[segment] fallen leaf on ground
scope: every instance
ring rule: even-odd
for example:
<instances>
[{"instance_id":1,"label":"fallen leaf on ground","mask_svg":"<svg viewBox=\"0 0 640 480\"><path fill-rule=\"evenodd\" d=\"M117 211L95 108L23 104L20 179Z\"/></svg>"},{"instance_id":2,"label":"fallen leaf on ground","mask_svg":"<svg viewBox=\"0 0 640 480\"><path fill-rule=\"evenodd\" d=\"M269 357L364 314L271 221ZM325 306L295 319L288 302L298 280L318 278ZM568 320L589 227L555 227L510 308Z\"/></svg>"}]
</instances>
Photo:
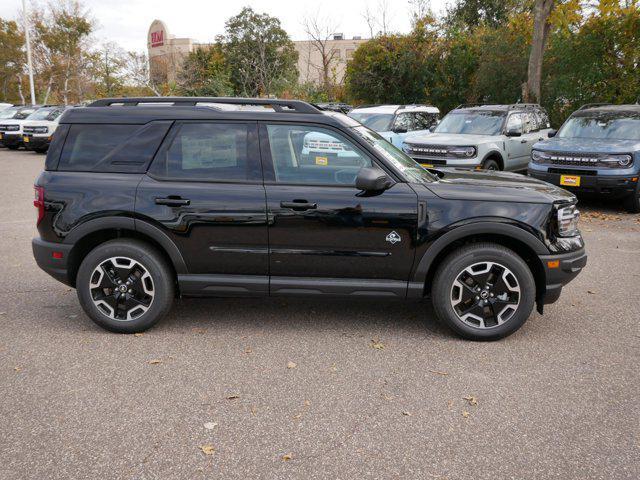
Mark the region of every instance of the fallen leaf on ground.
<instances>
[{"instance_id":1,"label":"fallen leaf on ground","mask_svg":"<svg viewBox=\"0 0 640 480\"><path fill-rule=\"evenodd\" d=\"M252 348L248 346L247 346L244 351L245 354L249 354L253 353Z\"/></svg>"},{"instance_id":2,"label":"fallen leaf on ground","mask_svg":"<svg viewBox=\"0 0 640 480\"><path fill-rule=\"evenodd\" d=\"M5 312L0 312L0 315L4 315L7 313Z\"/></svg>"},{"instance_id":3,"label":"fallen leaf on ground","mask_svg":"<svg viewBox=\"0 0 640 480\"><path fill-rule=\"evenodd\" d=\"M385 346L383 343L376 339L372 339L371 342L370 347L376 349L381 350L385 348Z\"/></svg>"},{"instance_id":4,"label":"fallen leaf on ground","mask_svg":"<svg viewBox=\"0 0 640 480\"><path fill-rule=\"evenodd\" d=\"M257 413L257 408L254 404L254 406L252 406L250 411L253 416L255 416Z\"/></svg>"},{"instance_id":5,"label":"fallen leaf on ground","mask_svg":"<svg viewBox=\"0 0 640 480\"><path fill-rule=\"evenodd\" d=\"M477 406L478 403L476 397L469 395L470 396L463 397L463 399L468 401L469 405L476 406Z\"/></svg>"},{"instance_id":6,"label":"fallen leaf on ground","mask_svg":"<svg viewBox=\"0 0 640 480\"><path fill-rule=\"evenodd\" d=\"M20 372L21 370L21 368L17 366L15 368L14 366L14 371L16 372Z\"/></svg>"},{"instance_id":7,"label":"fallen leaf on ground","mask_svg":"<svg viewBox=\"0 0 640 480\"><path fill-rule=\"evenodd\" d=\"M334 363L330 366L329 370L334 373L337 372L337 367L335 363Z\"/></svg>"},{"instance_id":8,"label":"fallen leaf on ground","mask_svg":"<svg viewBox=\"0 0 640 480\"><path fill-rule=\"evenodd\" d=\"M144 334L140 332L136 333L134 333L134 336L137 337L142 337Z\"/></svg>"},{"instance_id":9,"label":"fallen leaf on ground","mask_svg":"<svg viewBox=\"0 0 640 480\"><path fill-rule=\"evenodd\" d=\"M402 414L402 415L407 416L411 416L411 413L407 411L403 411Z\"/></svg>"},{"instance_id":10,"label":"fallen leaf on ground","mask_svg":"<svg viewBox=\"0 0 640 480\"><path fill-rule=\"evenodd\" d=\"M153 359L149 361L146 363L153 365L157 364L161 364L162 362L162 360L158 359Z\"/></svg>"},{"instance_id":11,"label":"fallen leaf on ground","mask_svg":"<svg viewBox=\"0 0 640 480\"><path fill-rule=\"evenodd\" d=\"M311 404L312 403L308 400L305 400L304 405L306 407L310 406Z\"/></svg>"},{"instance_id":12,"label":"fallen leaf on ground","mask_svg":"<svg viewBox=\"0 0 640 480\"><path fill-rule=\"evenodd\" d=\"M468 418L470 415L468 411L464 411L463 410L462 415L464 418Z\"/></svg>"},{"instance_id":13,"label":"fallen leaf on ground","mask_svg":"<svg viewBox=\"0 0 640 480\"><path fill-rule=\"evenodd\" d=\"M428 370L432 373L445 376L450 374L447 372L439 371L435 370Z\"/></svg>"},{"instance_id":14,"label":"fallen leaf on ground","mask_svg":"<svg viewBox=\"0 0 640 480\"><path fill-rule=\"evenodd\" d=\"M588 293L591 294L596 294L596 292L591 290L588 290Z\"/></svg>"},{"instance_id":15,"label":"fallen leaf on ground","mask_svg":"<svg viewBox=\"0 0 640 480\"><path fill-rule=\"evenodd\" d=\"M283 454L282 459L284 461L289 461L293 458L292 453L288 453L284 455Z\"/></svg>"},{"instance_id":16,"label":"fallen leaf on ground","mask_svg":"<svg viewBox=\"0 0 640 480\"><path fill-rule=\"evenodd\" d=\"M289 369L293 369L297 367L297 364L295 362L289 361L287 364L287 368Z\"/></svg>"},{"instance_id":17,"label":"fallen leaf on ground","mask_svg":"<svg viewBox=\"0 0 640 480\"><path fill-rule=\"evenodd\" d=\"M208 423L204 423L204 428L208 430L210 430L214 429L217 425L217 423L213 422L206 422Z\"/></svg>"},{"instance_id":18,"label":"fallen leaf on ground","mask_svg":"<svg viewBox=\"0 0 640 480\"><path fill-rule=\"evenodd\" d=\"M200 446L201 451L206 455L213 455L215 451L215 448L211 445L204 445Z\"/></svg>"},{"instance_id":19,"label":"fallen leaf on ground","mask_svg":"<svg viewBox=\"0 0 640 480\"><path fill-rule=\"evenodd\" d=\"M226 397L227 400L232 400L240 398L240 395L238 394L233 394Z\"/></svg>"},{"instance_id":20,"label":"fallen leaf on ground","mask_svg":"<svg viewBox=\"0 0 640 480\"><path fill-rule=\"evenodd\" d=\"M192 331L197 334L199 334L201 335L206 333L206 329L200 328L193 328Z\"/></svg>"}]
</instances>

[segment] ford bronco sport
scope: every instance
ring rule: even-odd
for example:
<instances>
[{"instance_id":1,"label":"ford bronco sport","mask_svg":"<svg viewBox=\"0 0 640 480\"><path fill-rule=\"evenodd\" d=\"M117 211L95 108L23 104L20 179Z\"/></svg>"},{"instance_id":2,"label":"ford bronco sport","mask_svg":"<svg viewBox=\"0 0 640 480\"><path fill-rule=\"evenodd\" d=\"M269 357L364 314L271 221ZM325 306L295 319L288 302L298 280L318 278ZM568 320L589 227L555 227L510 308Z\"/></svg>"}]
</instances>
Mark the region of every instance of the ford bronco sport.
<instances>
[{"instance_id":1,"label":"ford bronco sport","mask_svg":"<svg viewBox=\"0 0 640 480\"><path fill-rule=\"evenodd\" d=\"M152 326L169 311L175 296L232 296L279 295L372 297L417 300L430 296L439 319L459 334L470 339L496 339L514 332L529 318L533 307L556 301L563 287L587 264L574 196L558 187L519 175L495 172L427 171L370 129L340 113L322 111L309 104L292 100L166 97L99 100L87 107L64 112L48 153L45 168L35 183L38 237L33 239L33 252L39 266L55 278L75 288L82 308L95 323L115 332L139 332ZM304 139L311 133L327 134L357 154L351 162L319 164L304 157Z\"/></svg>"},{"instance_id":2,"label":"ford bronco sport","mask_svg":"<svg viewBox=\"0 0 640 480\"><path fill-rule=\"evenodd\" d=\"M533 144L547 137L550 127L548 117L543 108L535 104L491 105L465 104L458 107L447 114L431 133L409 135L405 140L404 150L407 154L426 167L451 167L475 169L517 171L526 170Z\"/></svg>"},{"instance_id":3,"label":"ford bronco sport","mask_svg":"<svg viewBox=\"0 0 640 480\"><path fill-rule=\"evenodd\" d=\"M551 139L534 144L528 171L529 175L566 188L577 193L599 195L621 200L629 212L640 213L640 105L622 105L592 104L584 106L570 116L557 133L551 132Z\"/></svg>"}]
</instances>

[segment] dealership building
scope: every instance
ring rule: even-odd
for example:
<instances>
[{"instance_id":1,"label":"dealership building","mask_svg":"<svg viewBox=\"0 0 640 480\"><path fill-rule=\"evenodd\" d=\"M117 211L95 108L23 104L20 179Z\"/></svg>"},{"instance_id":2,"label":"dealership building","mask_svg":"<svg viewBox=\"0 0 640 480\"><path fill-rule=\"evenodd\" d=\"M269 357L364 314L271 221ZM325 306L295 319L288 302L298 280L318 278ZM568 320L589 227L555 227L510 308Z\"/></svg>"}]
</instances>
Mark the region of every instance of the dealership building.
<instances>
[{"instance_id":1,"label":"dealership building","mask_svg":"<svg viewBox=\"0 0 640 480\"><path fill-rule=\"evenodd\" d=\"M199 48L209 48L210 44L197 42L190 38L178 38L171 34L163 20L154 20L149 28L147 42L151 77L159 83L176 81L184 59L189 53ZM347 40L341 33L337 33L324 43L325 53L331 60L331 75L336 83L342 83L345 74L347 62L360 44L366 41L357 36ZM308 81L318 83L322 80L322 56L319 50L311 40L293 41L298 57L298 63L299 79L300 83Z\"/></svg>"}]
</instances>

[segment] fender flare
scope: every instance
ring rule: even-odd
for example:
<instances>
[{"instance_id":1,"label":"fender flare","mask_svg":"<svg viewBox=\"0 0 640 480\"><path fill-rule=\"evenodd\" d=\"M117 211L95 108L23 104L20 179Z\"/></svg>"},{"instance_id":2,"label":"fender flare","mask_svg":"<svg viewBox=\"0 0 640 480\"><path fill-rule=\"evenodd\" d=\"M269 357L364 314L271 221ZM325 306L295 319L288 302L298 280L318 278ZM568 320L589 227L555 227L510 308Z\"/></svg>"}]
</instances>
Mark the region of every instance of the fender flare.
<instances>
[{"instance_id":1,"label":"fender flare","mask_svg":"<svg viewBox=\"0 0 640 480\"><path fill-rule=\"evenodd\" d=\"M549 250L546 245L532 234L521 228L511 224L495 222L481 221L459 226L454 228L440 237L431 244L420 260L412 276L412 282L418 282L422 284L426 281L427 274L437 256L448 246L453 242L469 236L483 234L497 234L513 238L520 241L525 244L538 255L549 255Z\"/></svg>"},{"instance_id":2,"label":"fender flare","mask_svg":"<svg viewBox=\"0 0 640 480\"><path fill-rule=\"evenodd\" d=\"M493 156L497 156L499 157L502 164L502 167L504 171L505 161L502 152L496 149L493 149L486 152L481 161L481 165L488 157Z\"/></svg>"},{"instance_id":3,"label":"fender flare","mask_svg":"<svg viewBox=\"0 0 640 480\"><path fill-rule=\"evenodd\" d=\"M183 256L178 248L168 235L159 228L146 221L130 217L114 216L109 217L102 217L89 220L75 227L65 238L64 243L73 245L86 236L97 231L111 229L125 229L135 231L143 234L151 238L162 247L169 257L175 269L177 274L186 274L188 271Z\"/></svg>"}]
</instances>

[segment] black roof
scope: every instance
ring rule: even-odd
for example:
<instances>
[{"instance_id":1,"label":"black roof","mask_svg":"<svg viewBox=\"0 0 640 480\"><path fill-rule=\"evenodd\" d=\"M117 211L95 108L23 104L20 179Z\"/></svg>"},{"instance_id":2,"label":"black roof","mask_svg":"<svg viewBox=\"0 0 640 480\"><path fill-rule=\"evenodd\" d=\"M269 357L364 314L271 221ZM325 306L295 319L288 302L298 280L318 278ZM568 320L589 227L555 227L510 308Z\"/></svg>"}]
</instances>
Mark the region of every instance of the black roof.
<instances>
[{"instance_id":1,"label":"black roof","mask_svg":"<svg viewBox=\"0 0 640 480\"><path fill-rule=\"evenodd\" d=\"M491 104L471 103L466 104L461 104L453 110L476 110L498 112L519 111L523 111L536 108L539 109L541 108L539 104L527 103L505 104Z\"/></svg>"},{"instance_id":2,"label":"black roof","mask_svg":"<svg viewBox=\"0 0 640 480\"><path fill-rule=\"evenodd\" d=\"M330 124L337 126L352 125L352 120L343 115L331 112L324 112L305 102L296 100L239 98L223 97L137 97L133 98L110 98L95 101L86 107L67 110L61 118L61 123L99 123L142 124L155 120L204 120L209 119L254 121L259 120L308 122ZM235 110L233 106L239 106Z\"/></svg>"}]
</instances>

